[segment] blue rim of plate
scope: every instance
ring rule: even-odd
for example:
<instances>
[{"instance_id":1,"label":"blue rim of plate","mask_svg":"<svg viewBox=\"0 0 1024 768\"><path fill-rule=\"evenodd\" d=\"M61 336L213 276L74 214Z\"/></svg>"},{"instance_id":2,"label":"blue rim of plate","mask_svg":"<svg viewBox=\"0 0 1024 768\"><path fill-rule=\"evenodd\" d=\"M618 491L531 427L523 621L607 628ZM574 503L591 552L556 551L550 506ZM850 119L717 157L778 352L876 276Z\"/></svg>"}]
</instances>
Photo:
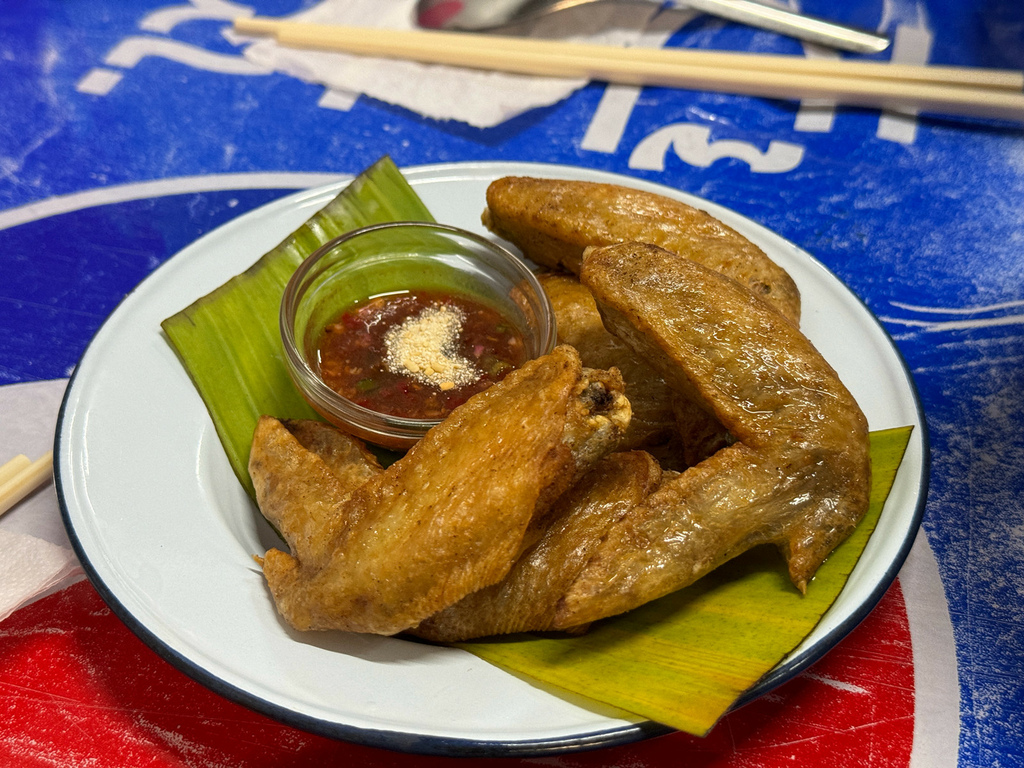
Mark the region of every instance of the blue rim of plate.
<instances>
[{"instance_id":1,"label":"blue rim of plate","mask_svg":"<svg viewBox=\"0 0 1024 768\"><path fill-rule=\"evenodd\" d=\"M177 651L139 620L106 584L75 531L59 460L54 463L54 482L62 519L72 546L94 588L115 615L157 655L177 669L224 698L283 723L314 734L375 748L422 755L460 757L537 757L607 748L673 733L674 729L650 720L618 727L581 733L558 738L510 740L478 740L353 726L304 715L232 685ZM917 501L899 548L869 594L851 614L816 642L814 648L791 659L783 660L737 699L730 711L736 710L787 682L820 660L872 611L895 580L912 547L923 517L928 493L930 453L927 423L916 385L905 359L889 333L862 299L851 292L881 333L901 366L917 413L918 423L915 427L922 451ZM550 171L565 167L534 163L456 163L403 168L403 172L490 167L530 167ZM63 434L69 405L81 365L73 370L58 413L54 450L55 457L64 455ZM621 177L622 181L662 188L671 193L679 190L596 169L575 168L571 171ZM111 314L83 352L84 361L103 328L118 311L120 304ZM837 281L837 277L824 265L820 265Z\"/></svg>"}]
</instances>

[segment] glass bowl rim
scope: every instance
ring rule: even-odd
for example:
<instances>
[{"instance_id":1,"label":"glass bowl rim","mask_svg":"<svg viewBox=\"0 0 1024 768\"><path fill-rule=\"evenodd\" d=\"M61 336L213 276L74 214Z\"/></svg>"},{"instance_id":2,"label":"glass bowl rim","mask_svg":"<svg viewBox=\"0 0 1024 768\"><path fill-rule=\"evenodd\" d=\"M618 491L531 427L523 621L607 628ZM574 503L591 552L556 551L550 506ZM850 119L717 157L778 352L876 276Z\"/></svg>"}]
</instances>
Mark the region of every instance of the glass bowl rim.
<instances>
[{"instance_id":1,"label":"glass bowl rim","mask_svg":"<svg viewBox=\"0 0 1024 768\"><path fill-rule=\"evenodd\" d=\"M554 310L546 293L534 273L523 260L503 245L479 234L456 226L440 223L416 221L396 221L369 225L348 231L327 241L306 257L289 278L280 306L279 317L280 333L289 370L300 391L315 402L311 403L318 412L322 408L358 425L380 433L392 431L401 433L400 437L418 436L444 419L421 419L391 415L356 404L328 387L300 351L294 335L293 321L298 305L300 290L305 288L306 277L327 254L348 240L377 231L399 228L418 228L461 237L500 255L529 286L537 297L542 311L537 315L542 319L539 343L543 354L551 351L557 342Z\"/></svg>"}]
</instances>

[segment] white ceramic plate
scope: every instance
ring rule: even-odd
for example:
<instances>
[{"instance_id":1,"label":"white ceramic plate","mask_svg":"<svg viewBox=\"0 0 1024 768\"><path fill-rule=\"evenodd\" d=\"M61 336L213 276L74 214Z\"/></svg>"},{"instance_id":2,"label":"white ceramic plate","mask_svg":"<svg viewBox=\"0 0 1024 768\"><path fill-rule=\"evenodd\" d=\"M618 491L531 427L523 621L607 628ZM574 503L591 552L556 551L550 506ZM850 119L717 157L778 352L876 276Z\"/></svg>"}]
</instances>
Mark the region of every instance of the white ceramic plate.
<instances>
[{"instance_id":1,"label":"white ceramic plate","mask_svg":"<svg viewBox=\"0 0 1024 768\"><path fill-rule=\"evenodd\" d=\"M458 755L538 754L622 743L664 732L665 728L586 701L569 700L502 671L465 652L396 639L332 633L295 633L280 620L252 556L278 543L232 474L204 406L162 332L160 322L246 268L332 198L342 184L289 195L222 226L174 256L126 298L90 344L69 385L57 433L57 481L66 527L94 584L118 615L159 654L222 695L300 728L369 745L423 753ZM439 221L479 231L485 188L492 179L511 174L612 181L657 191L703 208L745 234L792 274L803 294L803 328L861 403L872 429L914 425L914 435L877 529L838 601L807 640L748 695L752 698L791 677L820 657L867 615L897 573L918 528L927 486L927 449L924 422L910 375L887 334L863 304L821 264L794 245L736 213L670 189L601 172L542 165L482 163L421 167L405 173Z\"/></svg>"}]
</instances>

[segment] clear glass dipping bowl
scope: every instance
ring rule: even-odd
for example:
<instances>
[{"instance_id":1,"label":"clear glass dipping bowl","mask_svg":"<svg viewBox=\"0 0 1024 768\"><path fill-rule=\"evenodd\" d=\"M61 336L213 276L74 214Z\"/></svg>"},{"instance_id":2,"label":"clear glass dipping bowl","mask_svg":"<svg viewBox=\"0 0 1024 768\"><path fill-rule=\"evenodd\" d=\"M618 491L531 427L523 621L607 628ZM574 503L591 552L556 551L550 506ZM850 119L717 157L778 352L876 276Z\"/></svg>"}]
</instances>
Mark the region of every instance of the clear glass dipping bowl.
<instances>
[{"instance_id":1,"label":"clear glass dipping bowl","mask_svg":"<svg viewBox=\"0 0 1024 768\"><path fill-rule=\"evenodd\" d=\"M440 420L407 418L385 414L360 406L332 390L321 378L316 351L325 327L346 309L375 296L409 290L435 290L464 296L494 309L523 333L528 360L548 353L555 347L556 323L549 300L527 265L504 247L474 233L451 226L417 222L397 222L364 227L331 240L305 259L288 282L281 305L280 324L287 366L296 386L314 409L329 422L376 445L397 450L408 449Z\"/></svg>"}]
</instances>

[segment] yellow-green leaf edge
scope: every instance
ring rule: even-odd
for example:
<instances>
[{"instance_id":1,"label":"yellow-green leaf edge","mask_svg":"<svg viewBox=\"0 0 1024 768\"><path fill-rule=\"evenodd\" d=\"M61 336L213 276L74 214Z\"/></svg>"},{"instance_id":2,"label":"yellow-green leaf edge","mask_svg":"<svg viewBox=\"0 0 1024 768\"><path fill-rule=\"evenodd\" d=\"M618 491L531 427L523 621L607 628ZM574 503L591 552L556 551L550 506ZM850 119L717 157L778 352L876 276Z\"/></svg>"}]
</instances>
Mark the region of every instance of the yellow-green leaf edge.
<instances>
[{"instance_id":1,"label":"yellow-green leaf edge","mask_svg":"<svg viewBox=\"0 0 1024 768\"><path fill-rule=\"evenodd\" d=\"M459 645L466 650L512 672L695 735L704 735L737 699L806 637L841 591L876 524L908 442L911 427L871 433L873 484L870 509L852 536L838 548L820 570L804 596L791 586L779 556L759 549L729 563L691 587L619 617L602 622L580 637L520 637ZM286 418L318 418L288 377L279 333L278 310L287 280L304 258L333 237L368 224L402 220L435 220L389 158L383 157L356 178L336 198L250 268L162 323L166 334L207 407L236 476L251 496L253 488L246 468L254 423L264 413Z\"/></svg>"},{"instance_id":2,"label":"yellow-green leaf edge","mask_svg":"<svg viewBox=\"0 0 1024 768\"><path fill-rule=\"evenodd\" d=\"M576 637L539 636L459 644L461 648L510 671L694 735L705 735L739 697L803 641L841 592L878 521L913 429L907 427L871 432L872 488L869 510L852 535L836 549L819 570L803 596L790 583L782 558L775 550L763 547L727 564L690 587L621 616L595 624L586 634Z\"/></svg>"},{"instance_id":3,"label":"yellow-green leaf edge","mask_svg":"<svg viewBox=\"0 0 1024 768\"><path fill-rule=\"evenodd\" d=\"M330 202L251 267L160 324L207 407L235 475L251 497L254 493L247 467L252 435L259 416L265 414L283 418L319 418L290 380L279 330L279 309L286 284L301 262L326 242L349 231L369 225L394 221L434 221L433 217L390 158L385 156L357 176Z\"/></svg>"}]
</instances>

